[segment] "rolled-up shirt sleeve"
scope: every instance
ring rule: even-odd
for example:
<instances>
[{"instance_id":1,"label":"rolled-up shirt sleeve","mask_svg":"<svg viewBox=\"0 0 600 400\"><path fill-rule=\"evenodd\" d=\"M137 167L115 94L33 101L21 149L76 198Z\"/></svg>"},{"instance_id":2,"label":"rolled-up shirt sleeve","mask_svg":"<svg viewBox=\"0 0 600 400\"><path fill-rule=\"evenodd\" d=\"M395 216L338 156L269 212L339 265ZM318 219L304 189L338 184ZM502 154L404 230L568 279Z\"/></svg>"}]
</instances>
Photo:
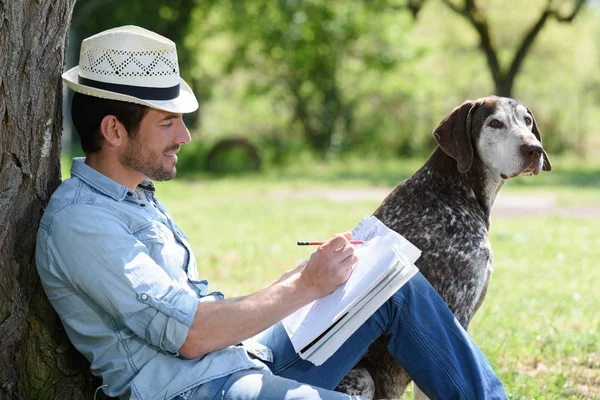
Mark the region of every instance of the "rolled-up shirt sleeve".
<instances>
[{"instance_id":1,"label":"rolled-up shirt sleeve","mask_svg":"<svg viewBox=\"0 0 600 400\"><path fill-rule=\"evenodd\" d=\"M200 299L170 277L151 257L146 246L135 237L118 212L105 206L84 204L71 206L57 214L52 222L47 244L48 258L55 272L63 276L74 289L89 297L94 303L120 323L151 344L176 355L186 338Z\"/></svg>"}]
</instances>

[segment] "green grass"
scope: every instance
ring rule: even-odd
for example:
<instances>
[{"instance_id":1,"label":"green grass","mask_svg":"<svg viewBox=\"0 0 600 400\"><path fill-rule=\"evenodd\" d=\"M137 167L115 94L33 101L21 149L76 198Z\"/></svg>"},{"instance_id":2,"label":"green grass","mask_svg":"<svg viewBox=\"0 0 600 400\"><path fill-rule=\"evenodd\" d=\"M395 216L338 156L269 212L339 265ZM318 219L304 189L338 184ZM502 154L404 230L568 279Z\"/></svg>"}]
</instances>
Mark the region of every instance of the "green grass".
<instances>
[{"instance_id":1,"label":"green grass","mask_svg":"<svg viewBox=\"0 0 600 400\"><path fill-rule=\"evenodd\" d=\"M598 395L598 390L589 388L600 386L600 296L596 286L600 280L600 271L597 267L600 259L600 219L571 219L563 217L539 216L494 219L491 239L495 252L495 271L486 301L471 325L471 333L497 370L511 395L514 399L583 398L591 393ZM175 218L190 236L197 259L200 274L208 278L215 287L232 296L246 294L276 279L283 271L292 267L309 255L310 249L295 247L295 240L326 238L333 233L351 229L363 215L371 213L379 202L375 200L338 202L321 199L315 195L305 198L299 197L307 187L299 188L289 182L253 183L238 181L208 181L204 182L176 182L161 184L159 190L167 189L162 197Z\"/></svg>"},{"instance_id":2,"label":"green grass","mask_svg":"<svg viewBox=\"0 0 600 400\"><path fill-rule=\"evenodd\" d=\"M563 217L498 218L494 221L491 240L495 250L495 271L486 302L471 325L471 333L497 370L511 395L514 399L589 398L599 394L600 378L600 294L595 286L600 282L600 271L597 267L600 259L600 220L571 219ZM351 229L362 216L371 212L378 205L377 201L350 201L341 203L315 198L299 198L294 195L303 192L287 182L256 185L225 181L167 184L171 186L164 200L184 229L190 234L201 275L209 278L215 286L233 296L248 293L275 279L285 270L294 266L309 254L309 249L295 247L295 240L325 238L335 232Z\"/></svg>"},{"instance_id":3,"label":"green grass","mask_svg":"<svg viewBox=\"0 0 600 400\"><path fill-rule=\"evenodd\" d=\"M494 273L486 300L471 324L470 331L504 382L511 399L569 399L600 398L600 292L597 287L600 282L600 218L570 218L551 215L494 218L490 235L495 254ZM381 200L376 198L348 198L327 199L321 194L356 189L389 188L418 168L423 160L411 160L405 163L389 161L378 163L372 161L313 164L259 174L219 178L204 175L157 184L158 196L190 238L201 276L211 280L212 289L221 290L231 297L246 294L274 280L308 256L311 249L296 247L296 240L325 239L333 233L352 229L362 216L372 213ZM597 162L591 161L582 166L573 159L554 161L555 171L509 183L503 192L515 195L555 195L559 205L600 207L600 169Z\"/></svg>"},{"instance_id":4,"label":"green grass","mask_svg":"<svg viewBox=\"0 0 600 400\"><path fill-rule=\"evenodd\" d=\"M494 273L486 301L471 325L471 333L496 367L510 393L516 398L592 398L600 395L600 323L600 294L595 286L600 282L600 271L597 267L600 256L600 219L571 219L563 217L544 216L525 218L499 218L494 221L491 240L495 252Z\"/></svg>"}]
</instances>

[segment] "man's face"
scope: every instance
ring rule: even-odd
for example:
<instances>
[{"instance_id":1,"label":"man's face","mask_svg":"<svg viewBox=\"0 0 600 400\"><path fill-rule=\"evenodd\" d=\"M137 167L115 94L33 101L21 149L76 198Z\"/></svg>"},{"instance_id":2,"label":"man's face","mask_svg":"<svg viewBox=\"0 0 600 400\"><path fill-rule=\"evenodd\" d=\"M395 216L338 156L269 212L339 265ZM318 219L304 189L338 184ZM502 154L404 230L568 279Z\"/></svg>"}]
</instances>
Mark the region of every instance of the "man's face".
<instances>
[{"instance_id":1,"label":"man's face","mask_svg":"<svg viewBox=\"0 0 600 400\"><path fill-rule=\"evenodd\" d=\"M169 180L175 177L176 173L177 154L182 144L188 143L191 139L190 134L185 125L181 115L158 110L150 109L141 121L138 133L127 144L121 156L121 164L151 179L159 181Z\"/></svg>"}]
</instances>

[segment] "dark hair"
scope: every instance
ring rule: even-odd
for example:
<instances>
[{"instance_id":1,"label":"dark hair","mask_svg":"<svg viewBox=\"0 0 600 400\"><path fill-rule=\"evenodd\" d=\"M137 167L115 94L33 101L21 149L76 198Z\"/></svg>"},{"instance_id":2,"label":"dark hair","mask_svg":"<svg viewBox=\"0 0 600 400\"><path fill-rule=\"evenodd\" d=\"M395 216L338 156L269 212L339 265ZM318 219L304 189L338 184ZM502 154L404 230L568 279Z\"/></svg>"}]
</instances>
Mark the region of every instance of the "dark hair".
<instances>
[{"instance_id":1,"label":"dark hair","mask_svg":"<svg viewBox=\"0 0 600 400\"><path fill-rule=\"evenodd\" d=\"M80 138L82 149L87 154L97 152L101 150L101 142L103 138L100 129L101 122L106 115L114 115L124 126L128 133L128 136L133 139L137 134L142 119L148 111L149 107L138 104L99 98L78 93L74 93L72 101L71 114L74 126Z\"/></svg>"}]
</instances>

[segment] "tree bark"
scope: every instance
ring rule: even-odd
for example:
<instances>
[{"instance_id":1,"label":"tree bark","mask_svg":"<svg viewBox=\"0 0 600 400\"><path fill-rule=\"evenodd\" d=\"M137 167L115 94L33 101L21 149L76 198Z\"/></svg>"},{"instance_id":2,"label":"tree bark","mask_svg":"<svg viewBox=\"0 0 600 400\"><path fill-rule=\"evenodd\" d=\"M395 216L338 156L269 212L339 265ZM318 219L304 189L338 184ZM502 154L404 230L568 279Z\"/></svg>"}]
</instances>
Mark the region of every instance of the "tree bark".
<instances>
[{"instance_id":1,"label":"tree bark","mask_svg":"<svg viewBox=\"0 0 600 400\"><path fill-rule=\"evenodd\" d=\"M91 399L96 381L90 376L88 364L70 344L59 320L50 305L41 286L35 264L35 240L40 217L52 193L60 182L60 150L62 87L60 76L62 70L66 39L75 0L0 0L0 121L0 400L27 399Z\"/></svg>"}]
</instances>

